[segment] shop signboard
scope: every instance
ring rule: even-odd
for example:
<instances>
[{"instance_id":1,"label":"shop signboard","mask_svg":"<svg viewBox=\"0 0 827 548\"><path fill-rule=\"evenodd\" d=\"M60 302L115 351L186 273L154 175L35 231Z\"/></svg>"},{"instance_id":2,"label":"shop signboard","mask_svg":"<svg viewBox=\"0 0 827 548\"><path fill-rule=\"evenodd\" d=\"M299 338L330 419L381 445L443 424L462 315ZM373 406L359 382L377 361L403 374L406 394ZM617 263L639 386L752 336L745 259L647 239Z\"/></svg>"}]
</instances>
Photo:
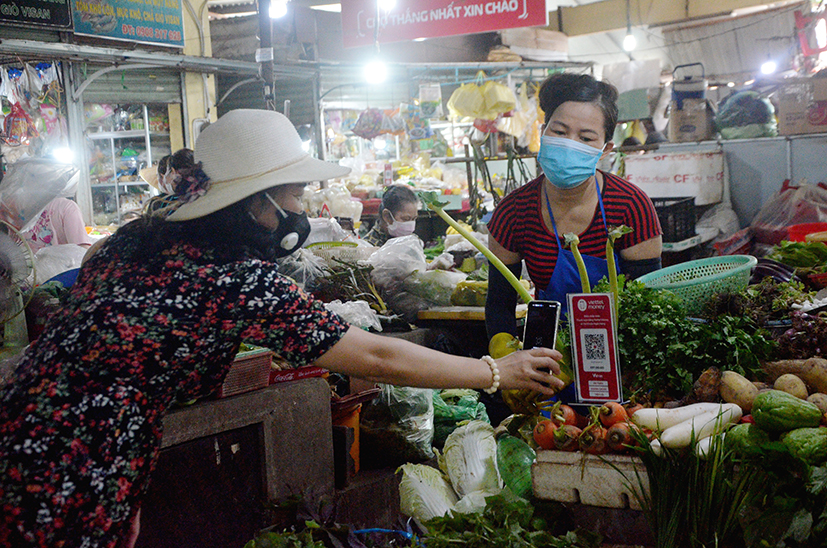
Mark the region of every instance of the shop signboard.
<instances>
[{"instance_id":1,"label":"shop signboard","mask_svg":"<svg viewBox=\"0 0 827 548\"><path fill-rule=\"evenodd\" d=\"M720 202L723 198L724 180L724 155L722 151L682 153L655 153L639 155L630 155L625 158L625 178L640 188L651 198L695 197L695 205L708 205Z\"/></svg>"},{"instance_id":2,"label":"shop signboard","mask_svg":"<svg viewBox=\"0 0 827 548\"><path fill-rule=\"evenodd\" d=\"M183 47L183 33L182 0L72 0L72 9L75 33L126 41L141 42L177 47Z\"/></svg>"},{"instance_id":3,"label":"shop signboard","mask_svg":"<svg viewBox=\"0 0 827 548\"><path fill-rule=\"evenodd\" d=\"M61 29L67 29L71 28L72 21L70 13L70 0L0 0L0 22L24 26L33 26Z\"/></svg>"},{"instance_id":4,"label":"shop signboard","mask_svg":"<svg viewBox=\"0 0 827 548\"><path fill-rule=\"evenodd\" d=\"M545 0L468 0L461 2L454 0L397 0L396 5L389 11L380 10L377 15L376 0L353 0L342 3L341 9L344 47L354 47L368 45L412 40L420 38L428 38L496 31L511 28L546 26L548 17Z\"/></svg>"}]
</instances>

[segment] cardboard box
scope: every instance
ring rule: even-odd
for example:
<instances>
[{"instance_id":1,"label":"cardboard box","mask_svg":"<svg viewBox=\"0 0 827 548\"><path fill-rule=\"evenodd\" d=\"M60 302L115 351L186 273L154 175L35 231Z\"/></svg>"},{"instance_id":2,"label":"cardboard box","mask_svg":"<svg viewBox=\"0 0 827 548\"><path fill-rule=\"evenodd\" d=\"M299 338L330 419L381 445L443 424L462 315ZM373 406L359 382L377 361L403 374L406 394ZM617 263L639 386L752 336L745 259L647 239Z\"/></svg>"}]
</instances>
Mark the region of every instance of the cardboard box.
<instances>
[{"instance_id":1,"label":"cardboard box","mask_svg":"<svg viewBox=\"0 0 827 548\"><path fill-rule=\"evenodd\" d=\"M500 32L503 45L507 46L514 52L526 59L531 59L541 61L568 61L568 36L560 32L531 27L505 29Z\"/></svg>"},{"instance_id":2,"label":"cardboard box","mask_svg":"<svg viewBox=\"0 0 827 548\"><path fill-rule=\"evenodd\" d=\"M797 78L787 80L777 94L777 108L778 130L780 135L789 135L819 133L827 133L827 79L819 78Z\"/></svg>"},{"instance_id":3,"label":"cardboard box","mask_svg":"<svg viewBox=\"0 0 827 548\"><path fill-rule=\"evenodd\" d=\"M714 118L714 111L710 102L706 99L687 98L682 100L681 109L676 101L672 101L670 105L670 113L668 129L668 139L672 142L694 142L712 139L715 134L713 122Z\"/></svg>"}]
</instances>

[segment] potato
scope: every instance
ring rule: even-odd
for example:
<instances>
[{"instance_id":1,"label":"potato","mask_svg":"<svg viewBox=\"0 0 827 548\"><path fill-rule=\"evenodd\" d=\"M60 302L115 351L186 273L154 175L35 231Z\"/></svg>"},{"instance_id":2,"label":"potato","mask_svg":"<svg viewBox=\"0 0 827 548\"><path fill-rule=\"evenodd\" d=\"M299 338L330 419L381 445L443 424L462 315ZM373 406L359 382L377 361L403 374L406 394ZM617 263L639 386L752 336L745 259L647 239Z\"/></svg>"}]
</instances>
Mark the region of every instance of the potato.
<instances>
[{"instance_id":1,"label":"potato","mask_svg":"<svg viewBox=\"0 0 827 548\"><path fill-rule=\"evenodd\" d=\"M759 391L772 389L772 385L768 384L764 382L757 381L753 381L752 383Z\"/></svg>"},{"instance_id":2,"label":"potato","mask_svg":"<svg viewBox=\"0 0 827 548\"><path fill-rule=\"evenodd\" d=\"M821 393L814 393L807 397L807 401L817 406L823 413L827 412L827 394Z\"/></svg>"},{"instance_id":3,"label":"potato","mask_svg":"<svg viewBox=\"0 0 827 548\"><path fill-rule=\"evenodd\" d=\"M732 403L738 405L742 409L744 413L748 413L752 410L753 401L758 393L758 387L743 376L733 371L723 371L720 383L720 395L722 400L727 403Z\"/></svg>"},{"instance_id":4,"label":"potato","mask_svg":"<svg viewBox=\"0 0 827 548\"><path fill-rule=\"evenodd\" d=\"M790 373L796 375L815 391L821 393L827 393L827 359L816 357L803 360L783 360L765 363L763 367L767 382L773 382L781 376Z\"/></svg>"},{"instance_id":5,"label":"potato","mask_svg":"<svg viewBox=\"0 0 827 548\"><path fill-rule=\"evenodd\" d=\"M807 388L803 380L794 374L788 373L782 375L777 378L774 384L774 389L786 392L800 399L806 399L808 396Z\"/></svg>"}]
</instances>

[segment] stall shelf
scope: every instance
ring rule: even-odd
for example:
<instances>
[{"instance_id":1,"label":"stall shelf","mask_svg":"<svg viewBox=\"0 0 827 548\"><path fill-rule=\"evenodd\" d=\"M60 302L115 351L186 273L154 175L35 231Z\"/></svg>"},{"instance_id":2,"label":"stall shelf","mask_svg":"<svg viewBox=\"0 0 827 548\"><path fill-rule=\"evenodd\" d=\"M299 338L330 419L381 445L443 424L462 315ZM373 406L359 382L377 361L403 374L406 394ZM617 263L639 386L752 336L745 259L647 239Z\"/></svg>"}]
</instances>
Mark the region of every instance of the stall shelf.
<instances>
[{"instance_id":1,"label":"stall shelf","mask_svg":"<svg viewBox=\"0 0 827 548\"><path fill-rule=\"evenodd\" d=\"M90 131L94 128L88 125L85 133L91 155L101 153L100 164L107 169L94 175L90 172L90 177L93 200L93 212L95 224L102 225L120 223L124 212L130 209L138 209L146 199L158 192L138 176L140 169L153 164L153 149L168 154L171 149L169 131L152 131L150 121L148 106L144 104L140 106L142 117L132 124L141 128L115 131ZM137 153L131 156L125 156L121 153L127 149L131 149Z\"/></svg>"}]
</instances>

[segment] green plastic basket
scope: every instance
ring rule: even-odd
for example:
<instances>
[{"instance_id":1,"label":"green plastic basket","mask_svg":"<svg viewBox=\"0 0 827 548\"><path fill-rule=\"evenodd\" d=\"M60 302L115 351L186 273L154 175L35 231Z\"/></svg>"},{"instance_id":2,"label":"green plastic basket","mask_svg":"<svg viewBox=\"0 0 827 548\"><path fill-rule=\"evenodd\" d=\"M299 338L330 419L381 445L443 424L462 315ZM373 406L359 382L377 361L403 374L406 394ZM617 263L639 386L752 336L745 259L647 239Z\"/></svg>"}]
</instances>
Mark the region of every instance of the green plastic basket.
<instances>
[{"instance_id":1,"label":"green plastic basket","mask_svg":"<svg viewBox=\"0 0 827 548\"><path fill-rule=\"evenodd\" d=\"M686 262L658 270L639 277L638 281L651 288L669 290L680 298L689 314L700 313L708 301L714 294L724 292L739 292L748 286L752 268L757 264L757 259L749 255L732 255L730 256L714 257Z\"/></svg>"}]
</instances>

